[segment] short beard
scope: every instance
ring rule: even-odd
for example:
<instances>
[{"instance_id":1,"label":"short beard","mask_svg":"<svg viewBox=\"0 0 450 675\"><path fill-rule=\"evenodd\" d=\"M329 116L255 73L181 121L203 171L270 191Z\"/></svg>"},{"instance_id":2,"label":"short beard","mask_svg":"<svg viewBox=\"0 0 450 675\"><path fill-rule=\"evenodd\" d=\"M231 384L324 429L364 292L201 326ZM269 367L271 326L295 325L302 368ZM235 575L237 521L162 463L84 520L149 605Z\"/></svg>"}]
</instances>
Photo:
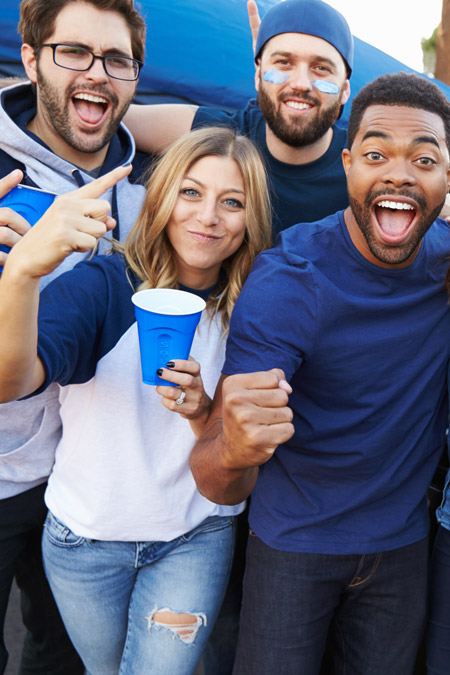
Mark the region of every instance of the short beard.
<instances>
[{"instance_id":1,"label":"short beard","mask_svg":"<svg viewBox=\"0 0 450 675\"><path fill-rule=\"evenodd\" d=\"M370 251L376 259L385 264L396 265L406 262L412 255L427 232L442 210L445 200L430 213L424 196L418 195L413 190L405 190L398 192L382 190L377 192L370 191L365 198L363 205L349 195L349 201L352 212L358 226L365 239ZM386 195L410 197L417 202L423 214L421 218L415 227L415 235L405 246L392 246L380 244L376 239L370 226L371 216L371 206L377 197Z\"/></svg>"},{"instance_id":2,"label":"short beard","mask_svg":"<svg viewBox=\"0 0 450 675\"><path fill-rule=\"evenodd\" d=\"M134 97L134 94L119 107L119 100L117 96L103 85L94 86L84 86L84 90L91 90L98 94L103 94L110 102L114 111L107 125L98 137L98 131L92 131L91 136L89 131L77 133L71 125L68 110L72 93L76 91L78 87L73 86L62 92L54 86L44 76L37 66L37 91L42 112L48 123L55 131L69 146L77 151L89 154L94 154L107 146L117 131L120 123Z\"/></svg>"},{"instance_id":3,"label":"short beard","mask_svg":"<svg viewBox=\"0 0 450 675\"><path fill-rule=\"evenodd\" d=\"M329 107L320 109L318 107L318 114L314 119L306 123L303 119L293 119L287 122L278 111L276 105L266 92L262 80L258 95L258 102L265 119L269 127L275 136L288 146L296 148L300 148L311 145L323 137L338 119L340 115L342 105L339 100ZM310 95L303 95L304 100L309 100L313 103L321 103Z\"/></svg>"}]
</instances>

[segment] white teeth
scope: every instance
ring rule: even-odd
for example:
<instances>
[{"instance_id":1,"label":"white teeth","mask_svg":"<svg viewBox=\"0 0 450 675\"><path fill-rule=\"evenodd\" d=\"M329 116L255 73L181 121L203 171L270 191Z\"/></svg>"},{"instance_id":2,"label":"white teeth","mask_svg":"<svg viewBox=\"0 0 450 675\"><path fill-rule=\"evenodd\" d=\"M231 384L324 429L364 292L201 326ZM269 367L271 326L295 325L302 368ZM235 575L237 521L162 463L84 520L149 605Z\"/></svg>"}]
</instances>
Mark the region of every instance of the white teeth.
<instances>
[{"instance_id":1,"label":"white teeth","mask_svg":"<svg viewBox=\"0 0 450 675\"><path fill-rule=\"evenodd\" d=\"M82 93L74 95L74 98L85 100L96 103L106 104L108 102L105 98L87 94Z\"/></svg>"},{"instance_id":2,"label":"white teeth","mask_svg":"<svg viewBox=\"0 0 450 675\"><path fill-rule=\"evenodd\" d=\"M378 203L378 206L385 208L395 209L402 210L414 210L413 206L407 203L401 202L397 202L385 200Z\"/></svg>"},{"instance_id":3,"label":"white teeth","mask_svg":"<svg viewBox=\"0 0 450 675\"><path fill-rule=\"evenodd\" d=\"M287 101L286 104L289 107L300 110L310 109L311 105L306 103L302 103L293 101Z\"/></svg>"}]
</instances>

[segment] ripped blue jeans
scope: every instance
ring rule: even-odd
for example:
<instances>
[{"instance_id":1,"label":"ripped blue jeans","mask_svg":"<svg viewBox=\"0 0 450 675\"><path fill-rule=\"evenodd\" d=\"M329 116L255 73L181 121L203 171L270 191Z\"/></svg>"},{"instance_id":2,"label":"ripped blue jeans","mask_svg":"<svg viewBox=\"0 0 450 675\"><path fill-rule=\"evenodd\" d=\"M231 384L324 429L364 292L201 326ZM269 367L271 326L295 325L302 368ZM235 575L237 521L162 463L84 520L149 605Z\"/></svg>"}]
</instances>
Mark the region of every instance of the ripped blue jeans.
<instances>
[{"instance_id":1,"label":"ripped blue jeans","mask_svg":"<svg viewBox=\"0 0 450 675\"><path fill-rule=\"evenodd\" d=\"M231 567L234 543L234 519L229 516L208 518L190 532L169 542L106 542L78 537L49 512L43 534L43 554L46 573L68 633L90 675L133 675L144 673L186 675L193 673L212 629L222 601Z\"/></svg>"}]
</instances>

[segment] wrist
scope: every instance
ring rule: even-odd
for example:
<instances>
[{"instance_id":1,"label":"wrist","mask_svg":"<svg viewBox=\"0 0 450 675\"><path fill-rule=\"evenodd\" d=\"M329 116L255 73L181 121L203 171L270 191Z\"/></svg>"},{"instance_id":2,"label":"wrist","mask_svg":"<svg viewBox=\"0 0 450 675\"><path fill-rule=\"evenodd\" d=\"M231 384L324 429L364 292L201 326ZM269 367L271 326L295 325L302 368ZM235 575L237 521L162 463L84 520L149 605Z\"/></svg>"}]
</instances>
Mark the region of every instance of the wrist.
<instances>
[{"instance_id":1,"label":"wrist","mask_svg":"<svg viewBox=\"0 0 450 675\"><path fill-rule=\"evenodd\" d=\"M2 281L2 286L11 285L17 290L33 288L37 285L39 287L40 277L32 275L25 265L24 266L22 261L10 259L11 253L10 253L4 266L3 271L0 277Z\"/></svg>"},{"instance_id":2,"label":"wrist","mask_svg":"<svg viewBox=\"0 0 450 675\"><path fill-rule=\"evenodd\" d=\"M19 244L16 244L11 250L8 255L3 270L2 277L1 278L22 286L30 283L39 283L41 277L34 272L34 265L32 256L28 261L28 256L20 250Z\"/></svg>"},{"instance_id":3,"label":"wrist","mask_svg":"<svg viewBox=\"0 0 450 675\"><path fill-rule=\"evenodd\" d=\"M229 472L238 474L246 471L251 467L241 462L243 458L240 452L235 450L232 446L229 445L223 433L222 436L219 448L219 455L221 464L224 470Z\"/></svg>"}]
</instances>

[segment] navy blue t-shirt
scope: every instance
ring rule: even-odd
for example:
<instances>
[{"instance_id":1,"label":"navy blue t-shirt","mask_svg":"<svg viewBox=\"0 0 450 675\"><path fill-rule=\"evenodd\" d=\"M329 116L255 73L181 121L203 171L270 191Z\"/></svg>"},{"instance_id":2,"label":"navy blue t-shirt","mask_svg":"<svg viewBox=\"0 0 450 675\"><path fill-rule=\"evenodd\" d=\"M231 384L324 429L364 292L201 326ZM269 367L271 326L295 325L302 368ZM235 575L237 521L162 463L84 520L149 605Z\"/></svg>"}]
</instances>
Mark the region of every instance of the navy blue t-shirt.
<instances>
[{"instance_id":1,"label":"navy blue t-shirt","mask_svg":"<svg viewBox=\"0 0 450 675\"><path fill-rule=\"evenodd\" d=\"M287 443L278 447L273 457L261 467L250 505L250 526L265 543L280 550L331 554L370 553L402 547L425 537L428 530L426 492L444 444L447 415L446 372L450 351L450 311L443 281L450 254L450 233L448 223L438 219L425 236L417 257L410 266L400 269L385 269L369 262L357 251L350 238L341 212L306 227L298 225L280 234L276 247L259 256L233 310L223 373L232 374L267 370L275 367L283 369L293 389L288 403L294 412L295 435Z\"/></svg>"},{"instance_id":2,"label":"navy blue t-shirt","mask_svg":"<svg viewBox=\"0 0 450 675\"><path fill-rule=\"evenodd\" d=\"M348 203L346 180L341 157L342 151L346 146L346 131L337 125L332 128L334 132L332 142L326 153L314 162L301 165L288 164L275 159L268 150L266 142L266 127L265 120L259 107L254 107L234 113L230 113L212 108L200 107L195 116L192 128L208 125L218 125L232 127L250 138L258 147L265 159L274 214L273 223L273 235L297 223L313 222L347 207Z\"/></svg>"},{"instance_id":3,"label":"navy blue t-shirt","mask_svg":"<svg viewBox=\"0 0 450 675\"><path fill-rule=\"evenodd\" d=\"M44 366L46 377L45 382L33 395L42 391L54 381L62 385L85 383L95 375L98 362L113 349L119 340L135 321L135 315L131 297L140 283L128 268L122 255L116 252L110 255L103 255L78 263L75 267L56 278L41 292L38 323L38 354Z\"/></svg>"}]
</instances>

